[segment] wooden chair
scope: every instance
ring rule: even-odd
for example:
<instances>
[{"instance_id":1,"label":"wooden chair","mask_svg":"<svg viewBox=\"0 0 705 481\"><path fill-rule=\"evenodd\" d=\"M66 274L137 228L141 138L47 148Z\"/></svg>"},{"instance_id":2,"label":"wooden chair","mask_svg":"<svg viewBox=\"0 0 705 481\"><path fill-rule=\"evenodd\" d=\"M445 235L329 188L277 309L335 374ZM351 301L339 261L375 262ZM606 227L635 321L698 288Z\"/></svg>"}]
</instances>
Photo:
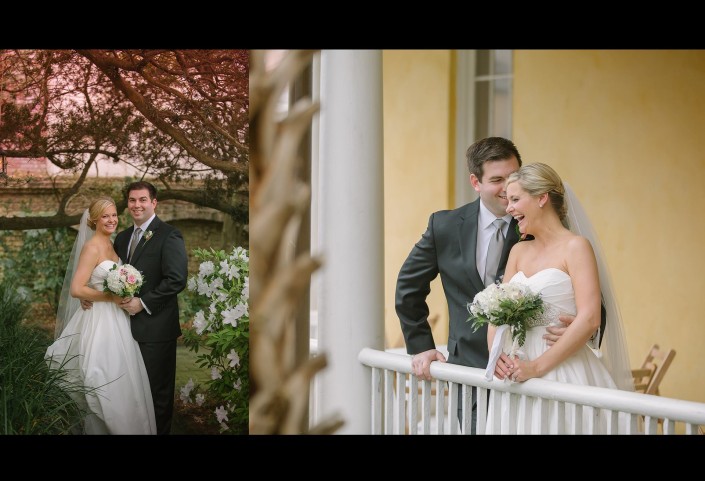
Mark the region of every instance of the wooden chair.
<instances>
[{"instance_id":1,"label":"wooden chair","mask_svg":"<svg viewBox=\"0 0 705 481\"><path fill-rule=\"evenodd\" d=\"M635 387L635 391L647 394L659 395L659 386L675 356L676 352L674 349L666 350L661 350L658 344L654 344L649 351L641 367L632 371Z\"/></svg>"}]
</instances>

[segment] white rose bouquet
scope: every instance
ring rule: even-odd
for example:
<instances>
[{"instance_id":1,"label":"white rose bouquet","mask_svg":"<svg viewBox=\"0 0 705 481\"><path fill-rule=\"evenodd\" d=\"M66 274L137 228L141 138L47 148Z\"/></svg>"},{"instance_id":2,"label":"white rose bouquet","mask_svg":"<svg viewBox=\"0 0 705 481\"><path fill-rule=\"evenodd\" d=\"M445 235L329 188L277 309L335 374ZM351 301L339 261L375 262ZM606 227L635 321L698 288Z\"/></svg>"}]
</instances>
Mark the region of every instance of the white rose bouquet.
<instances>
[{"instance_id":1,"label":"white rose bouquet","mask_svg":"<svg viewBox=\"0 0 705 481\"><path fill-rule=\"evenodd\" d=\"M116 263L110 270L104 282L104 290L109 291L121 297L134 297L139 291L144 281L142 274L133 266L129 264L118 266Z\"/></svg>"},{"instance_id":2,"label":"white rose bouquet","mask_svg":"<svg viewBox=\"0 0 705 481\"><path fill-rule=\"evenodd\" d=\"M470 315L468 321L473 321L474 331L488 323L498 327L490 354L485 376L487 380L491 380L496 362L502 351L501 347L505 333L509 330L512 336L512 345L509 355L520 355L519 347L524 345L529 321L542 314L545 309L540 294L533 293L527 285L516 283L508 283L506 284L492 284L476 295L472 303L467 304Z\"/></svg>"}]
</instances>

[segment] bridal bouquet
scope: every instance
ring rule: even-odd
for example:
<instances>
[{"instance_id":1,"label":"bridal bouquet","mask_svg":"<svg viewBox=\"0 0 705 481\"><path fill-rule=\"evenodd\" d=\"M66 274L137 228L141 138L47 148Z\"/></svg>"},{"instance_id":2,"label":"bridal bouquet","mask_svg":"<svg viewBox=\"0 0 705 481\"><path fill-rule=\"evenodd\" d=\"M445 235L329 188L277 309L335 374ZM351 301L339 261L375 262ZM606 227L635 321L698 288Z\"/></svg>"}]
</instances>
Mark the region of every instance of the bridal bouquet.
<instances>
[{"instance_id":1,"label":"bridal bouquet","mask_svg":"<svg viewBox=\"0 0 705 481\"><path fill-rule=\"evenodd\" d=\"M513 339L517 340L521 347L525 341L528 321L543 313L543 303L540 294L534 294L527 285L517 283L509 283L505 284L492 284L476 295L472 303L467 305L471 315L468 321L473 321L472 327L476 330L487 323L496 326L508 325L511 330Z\"/></svg>"},{"instance_id":2,"label":"bridal bouquet","mask_svg":"<svg viewBox=\"0 0 705 481\"><path fill-rule=\"evenodd\" d=\"M110 270L104 282L104 289L113 293L121 297L133 297L140 289L143 283L143 276L136 268L129 264L118 266L116 263Z\"/></svg>"},{"instance_id":3,"label":"bridal bouquet","mask_svg":"<svg viewBox=\"0 0 705 481\"><path fill-rule=\"evenodd\" d=\"M512 343L509 355L524 355L518 348L524 345L529 321L543 313L544 307L540 294L534 294L527 285L516 283L509 283L505 284L492 284L476 295L472 303L467 304L470 315L468 321L473 321L474 333L480 327L489 323L498 327L490 353L488 365L485 374L486 380L491 380L497 360L502 351L502 347L507 330L511 331Z\"/></svg>"}]
</instances>

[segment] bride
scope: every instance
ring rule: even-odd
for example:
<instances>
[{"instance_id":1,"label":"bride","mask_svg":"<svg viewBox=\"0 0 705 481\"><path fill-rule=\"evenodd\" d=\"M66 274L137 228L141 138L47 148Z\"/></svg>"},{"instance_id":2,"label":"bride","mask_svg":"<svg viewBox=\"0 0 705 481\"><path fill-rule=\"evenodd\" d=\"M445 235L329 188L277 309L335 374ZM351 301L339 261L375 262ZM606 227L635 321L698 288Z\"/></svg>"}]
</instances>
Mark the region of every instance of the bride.
<instances>
[{"instance_id":1,"label":"bride","mask_svg":"<svg viewBox=\"0 0 705 481\"><path fill-rule=\"evenodd\" d=\"M61 368L69 372L69 380L89 388L87 394L70 393L88 413L84 421L84 433L89 434L156 434L154 408L147 374L138 343L132 338L129 315L117 306L123 299L103 289L103 283L109 270L120 263L109 238L117 229L118 220L115 202L109 198L99 198L92 202L81 218L79 231L68 266L57 315L56 340L48 349L45 357L52 368ZM93 309L81 310L79 298L94 301Z\"/></svg>"},{"instance_id":2,"label":"bride","mask_svg":"<svg viewBox=\"0 0 705 481\"><path fill-rule=\"evenodd\" d=\"M546 164L536 163L523 166L508 177L505 185L508 201L507 212L517 220L520 234L533 236L533 241L517 243L510 252L504 278L510 282L527 284L532 290L541 294L545 308L543 316L528 329L521 358L511 358L510 378L519 383L535 377L567 383L628 390L633 390L628 356L619 314L597 239L577 201L552 168ZM529 402L525 412L519 414L518 422L524 423L526 432L556 432L558 410L551 408L548 412L548 418L541 416L540 405ZM601 318L601 292L607 309L607 320L601 357L585 344L599 327ZM549 347L543 337L549 325L558 323L558 317L562 313L576 317L555 344ZM499 421L491 402L486 433L499 432ZM572 425L572 410L567 408L565 412L565 426L569 431ZM492 349L496 328L488 325L488 346ZM598 428L606 430L606 419L598 419ZM579 235L568 229L568 211L572 226ZM498 344L507 344L503 338Z\"/></svg>"}]
</instances>

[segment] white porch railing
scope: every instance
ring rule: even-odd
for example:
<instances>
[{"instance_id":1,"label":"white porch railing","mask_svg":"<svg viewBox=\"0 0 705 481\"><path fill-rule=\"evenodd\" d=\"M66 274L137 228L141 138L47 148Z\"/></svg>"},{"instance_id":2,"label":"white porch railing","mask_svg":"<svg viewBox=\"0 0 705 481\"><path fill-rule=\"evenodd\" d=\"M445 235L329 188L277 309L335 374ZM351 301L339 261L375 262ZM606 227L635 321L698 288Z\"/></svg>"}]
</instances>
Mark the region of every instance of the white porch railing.
<instances>
[{"instance_id":1,"label":"white porch railing","mask_svg":"<svg viewBox=\"0 0 705 481\"><path fill-rule=\"evenodd\" d=\"M464 425L461 431L457 418L458 389L462 389L463 413L471 413L470 386L478 387L477 416L477 432L482 434L485 430L489 392L494 389L504 394L493 396L497 413L501 408L510 415L502 419L502 432L513 432L518 411L525 407L528 399L538 402L545 414L551 402L560 411L573 408L577 420L582 418L583 422L573 422L570 432L560 420L547 434L581 434L585 423L587 427L584 434L593 434L597 428L597 410L607 417L607 433L616 433L620 412L629 419L626 433L675 434L684 425L684 434L697 434L700 425L705 425L705 403L701 403L597 387L574 385L539 379L533 379L523 383L509 383L484 380L484 370L446 363L432 362L430 371L435 381L419 381L411 372L411 356L404 354L397 354L365 348L359 354L358 359L362 364L371 368L372 396L371 402L373 434L470 433L470 416L463 415ZM518 434L523 434L520 426Z\"/></svg>"}]
</instances>

